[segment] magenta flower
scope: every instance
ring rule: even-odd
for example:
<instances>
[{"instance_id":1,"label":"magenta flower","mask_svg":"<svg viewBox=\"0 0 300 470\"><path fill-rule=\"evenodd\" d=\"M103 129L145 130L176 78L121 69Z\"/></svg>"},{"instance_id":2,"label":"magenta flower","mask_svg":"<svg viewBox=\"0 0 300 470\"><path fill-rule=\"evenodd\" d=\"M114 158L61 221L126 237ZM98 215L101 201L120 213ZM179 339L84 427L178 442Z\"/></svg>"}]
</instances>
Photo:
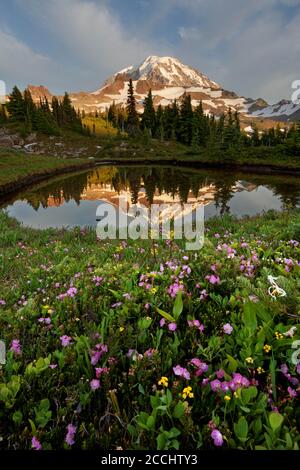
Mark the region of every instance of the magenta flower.
<instances>
[{"instance_id":1,"label":"magenta flower","mask_svg":"<svg viewBox=\"0 0 300 470\"><path fill-rule=\"evenodd\" d=\"M165 325L166 321L164 318L162 318L159 323L161 328Z\"/></svg>"},{"instance_id":2,"label":"magenta flower","mask_svg":"<svg viewBox=\"0 0 300 470\"><path fill-rule=\"evenodd\" d=\"M173 323L169 323L168 327L169 331L173 331L172 332L176 331L177 327L176 323L172 322Z\"/></svg>"},{"instance_id":3,"label":"magenta flower","mask_svg":"<svg viewBox=\"0 0 300 470\"><path fill-rule=\"evenodd\" d=\"M214 429L211 434L212 440L213 438L214 444L215 446L219 447L223 445L223 439L222 435L219 430L215 429Z\"/></svg>"},{"instance_id":4,"label":"magenta flower","mask_svg":"<svg viewBox=\"0 0 300 470\"><path fill-rule=\"evenodd\" d=\"M206 278L212 285L216 285L220 284L220 279L218 275L213 274L211 275L206 276Z\"/></svg>"},{"instance_id":5,"label":"magenta flower","mask_svg":"<svg viewBox=\"0 0 300 470\"><path fill-rule=\"evenodd\" d=\"M64 347L66 347L70 345L72 340L72 337L65 335L64 335L60 337L61 345Z\"/></svg>"},{"instance_id":6,"label":"magenta flower","mask_svg":"<svg viewBox=\"0 0 300 470\"><path fill-rule=\"evenodd\" d=\"M291 398L295 398L297 396L297 392L289 386L287 389L288 392Z\"/></svg>"},{"instance_id":7,"label":"magenta flower","mask_svg":"<svg viewBox=\"0 0 300 470\"><path fill-rule=\"evenodd\" d=\"M175 375L178 376L185 378L186 380L190 380L190 374L187 369L180 366L181 365L176 365L173 369Z\"/></svg>"},{"instance_id":8,"label":"magenta flower","mask_svg":"<svg viewBox=\"0 0 300 470\"><path fill-rule=\"evenodd\" d=\"M74 298L77 293L77 289L74 287L70 287L67 292L68 293L66 293L68 297L73 298Z\"/></svg>"},{"instance_id":9,"label":"magenta flower","mask_svg":"<svg viewBox=\"0 0 300 470\"><path fill-rule=\"evenodd\" d=\"M175 283L171 285L170 285L168 289L168 293L172 298L176 297L177 293L180 291L182 292L184 290L184 286L181 284Z\"/></svg>"},{"instance_id":10,"label":"magenta flower","mask_svg":"<svg viewBox=\"0 0 300 470\"><path fill-rule=\"evenodd\" d=\"M219 369L221 370L216 371L216 375L218 379L222 379L223 378L225 373L223 369Z\"/></svg>"},{"instance_id":11,"label":"magenta flower","mask_svg":"<svg viewBox=\"0 0 300 470\"><path fill-rule=\"evenodd\" d=\"M101 375L105 375L109 373L109 368L105 367L103 368L95 368L96 376L97 379L99 379Z\"/></svg>"},{"instance_id":12,"label":"magenta flower","mask_svg":"<svg viewBox=\"0 0 300 470\"><path fill-rule=\"evenodd\" d=\"M0 299L0 306L5 306L6 304L6 302L2 299Z\"/></svg>"},{"instance_id":13,"label":"magenta flower","mask_svg":"<svg viewBox=\"0 0 300 470\"><path fill-rule=\"evenodd\" d=\"M228 323L223 326L223 330L225 334L230 335L232 333L233 329L233 327Z\"/></svg>"},{"instance_id":14,"label":"magenta flower","mask_svg":"<svg viewBox=\"0 0 300 470\"><path fill-rule=\"evenodd\" d=\"M67 427L67 433L65 438L65 442L70 446L72 446L75 442L76 427L75 425L69 424Z\"/></svg>"},{"instance_id":15,"label":"magenta flower","mask_svg":"<svg viewBox=\"0 0 300 470\"><path fill-rule=\"evenodd\" d=\"M32 447L35 450L41 450L42 448L42 446L39 441L35 436L33 436L31 441Z\"/></svg>"},{"instance_id":16,"label":"magenta flower","mask_svg":"<svg viewBox=\"0 0 300 470\"><path fill-rule=\"evenodd\" d=\"M210 382L211 390L214 392L219 391L221 388L221 384L220 380L216 379Z\"/></svg>"},{"instance_id":17,"label":"magenta flower","mask_svg":"<svg viewBox=\"0 0 300 470\"><path fill-rule=\"evenodd\" d=\"M10 350L14 352L15 355L21 355L21 348L20 341L17 339L13 339L11 345Z\"/></svg>"},{"instance_id":18,"label":"magenta flower","mask_svg":"<svg viewBox=\"0 0 300 470\"><path fill-rule=\"evenodd\" d=\"M94 379L90 381L90 388L94 391L100 388L100 381L98 379Z\"/></svg>"}]
</instances>

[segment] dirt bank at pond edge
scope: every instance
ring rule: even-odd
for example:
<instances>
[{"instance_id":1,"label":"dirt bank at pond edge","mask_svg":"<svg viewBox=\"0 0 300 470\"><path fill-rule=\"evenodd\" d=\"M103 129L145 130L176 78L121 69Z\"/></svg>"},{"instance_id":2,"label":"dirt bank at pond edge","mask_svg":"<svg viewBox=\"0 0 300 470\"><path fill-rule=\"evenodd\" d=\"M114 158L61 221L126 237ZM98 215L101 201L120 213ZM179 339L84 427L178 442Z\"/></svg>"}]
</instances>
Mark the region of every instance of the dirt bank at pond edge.
<instances>
[{"instance_id":1,"label":"dirt bank at pond edge","mask_svg":"<svg viewBox=\"0 0 300 470\"><path fill-rule=\"evenodd\" d=\"M70 164L70 166L46 170L39 173L31 174L21 178L17 180L0 186L0 197L8 194L13 193L29 185L31 185L47 179L54 176L62 174L69 173L91 168L95 166L94 161L90 161L85 163L79 164Z\"/></svg>"}]
</instances>

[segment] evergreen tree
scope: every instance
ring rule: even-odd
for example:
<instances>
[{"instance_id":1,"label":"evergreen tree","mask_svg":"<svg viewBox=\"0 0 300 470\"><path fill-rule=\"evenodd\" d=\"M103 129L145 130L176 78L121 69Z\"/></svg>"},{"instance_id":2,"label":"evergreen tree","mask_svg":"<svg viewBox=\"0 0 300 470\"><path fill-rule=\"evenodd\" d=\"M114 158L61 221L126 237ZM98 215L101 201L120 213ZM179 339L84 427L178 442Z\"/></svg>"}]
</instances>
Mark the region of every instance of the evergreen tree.
<instances>
[{"instance_id":1,"label":"evergreen tree","mask_svg":"<svg viewBox=\"0 0 300 470\"><path fill-rule=\"evenodd\" d=\"M163 141L165 136L164 121L164 111L161 105L159 105L157 109L155 123L156 121L155 136L157 138L158 138L162 141Z\"/></svg>"},{"instance_id":2,"label":"evergreen tree","mask_svg":"<svg viewBox=\"0 0 300 470\"><path fill-rule=\"evenodd\" d=\"M179 128L179 139L183 144L190 145L192 141L193 131L193 113L191 101L191 96L184 93L183 101L180 109Z\"/></svg>"},{"instance_id":3,"label":"evergreen tree","mask_svg":"<svg viewBox=\"0 0 300 470\"><path fill-rule=\"evenodd\" d=\"M142 128L148 130L150 137L152 137L155 131L156 123L156 117L155 110L153 104L152 92L150 88L147 96L144 101L144 112L143 114L141 124L142 122Z\"/></svg>"},{"instance_id":4,"label":"evergreen tree","mask_svg":"<svg viewBox=\"0 0 300 470\"><path fill-rule=\"evenodd\" d=\"M0 125L2 125L6 123L8 118L7 117L5 105L1 104L3 105L0 105Z\"/></svg>"},{"instance_id":5,"label":"evergreen tree","mask_svg":"<svg viewBox=\"0 0 300 470\"><path fill-rule=\"evenodd\" d=\"M11 120L19 122L25 122L26 115L25 114L25 105L23 97L21 92L16 85L14 87L12 91L12 92L9 96L9 101L7 105L7 109L10 115Z\"/></svg>"},{"instance_id":6,"label":"evergreen tree","mask_svg":"<svg viewBox=\"0 0 300 470\"><path fill-rule=\"evenodd\" d=\"M108 121L114 126L112 127L117 127L117 123L118 119L117 110L115 103L115 101L113 101L112 105L110 105L107 116Z\"/></svg>"},{"instance_id":7,"label":"evergreen tree","mask_svg":"<svg viewBox=\"0 0 300 470\"><path fill-rule=\"evenodd\" d=\"M130 79L128 87L127 109L127 126L126 124L128 134L132 136L136 134L138 130L139 126L139 119L138 114L136 110L136 101L134 96L134 92L132 79Z\"/></svg>"},{"instance_id":8,"label":"evergreen tree","mask_svg":"<svg viewBox=\"0 0 300 470\"><path fill-rule=\"evenodd\" d=\"M32 132L33 126L34 116L36 111L36 107L34 103L29 89L25 89L24 94L24 102L25 122L26 128L28 132Z\"/></svg>"}]
</instances>

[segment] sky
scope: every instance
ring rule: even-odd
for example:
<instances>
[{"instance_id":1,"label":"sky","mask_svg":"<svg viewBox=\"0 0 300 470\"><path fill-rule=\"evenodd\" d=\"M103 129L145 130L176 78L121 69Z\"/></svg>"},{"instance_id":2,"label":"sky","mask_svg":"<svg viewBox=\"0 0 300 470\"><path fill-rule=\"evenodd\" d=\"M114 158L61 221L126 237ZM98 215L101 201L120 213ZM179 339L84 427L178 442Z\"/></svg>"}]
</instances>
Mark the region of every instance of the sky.
<instances>
[{"instance_id":1,"label":"sky","mask_svg":"<svg viewBox=\"0 0 300 470\"><path fill-rule=\"evenodd\" d=\"M54 93L60 94L66 91L92 91L98 89L106 78L126 66L139 64L149 55L178 57L183 63L193 66L226 89L234 91L243 96L255 98L261 97L272 103L291 98L291 82L300 79L300 0L1 0L0 25L0 80L5 80L8 90L16 83L22 90L28 84L45 85Z\"/></svg>"}]
</instances>

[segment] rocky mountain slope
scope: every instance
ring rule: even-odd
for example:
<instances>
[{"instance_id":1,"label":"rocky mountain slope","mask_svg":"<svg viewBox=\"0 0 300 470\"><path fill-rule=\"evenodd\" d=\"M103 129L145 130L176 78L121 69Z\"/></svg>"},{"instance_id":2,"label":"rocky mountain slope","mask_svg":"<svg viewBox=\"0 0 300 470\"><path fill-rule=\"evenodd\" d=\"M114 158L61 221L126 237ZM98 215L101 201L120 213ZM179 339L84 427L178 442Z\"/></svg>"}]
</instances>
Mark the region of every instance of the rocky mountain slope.
<instances>
[{"instance_id":1,"label":"rocky mountain slope","mask_svg":"<svg viewBox=\"0 0 300 470\"><path fill-rule=\"evenodd\" d=\"M137 67L131 66L116 73L105 82L100 89L90 93L84 92L70 93L74 108L83 109L87 112L103 111L113 103L120 106L126 105L128 85L129 78L133 80L138 109L142 110L144 100L151 87L155 106L161 105L166 107L176 99L179 103L186 92L191 95L193 106L197 106L202 100L204 110L208 113L218 115L230 108L237 111L246 117L255 117L263 119L270 119L284 121L293 121L300 118L300 106L288 101L281 101L274 105L270 105L262 99L254 99L242 97L231 91L226 90L199 71L182 63L178 59L171 57L150 56ZM35 87L29 86L35 100L39 100L39 96L46 96L49 100L52 94L44 87Z\"/></svg>"}]
</instances>

